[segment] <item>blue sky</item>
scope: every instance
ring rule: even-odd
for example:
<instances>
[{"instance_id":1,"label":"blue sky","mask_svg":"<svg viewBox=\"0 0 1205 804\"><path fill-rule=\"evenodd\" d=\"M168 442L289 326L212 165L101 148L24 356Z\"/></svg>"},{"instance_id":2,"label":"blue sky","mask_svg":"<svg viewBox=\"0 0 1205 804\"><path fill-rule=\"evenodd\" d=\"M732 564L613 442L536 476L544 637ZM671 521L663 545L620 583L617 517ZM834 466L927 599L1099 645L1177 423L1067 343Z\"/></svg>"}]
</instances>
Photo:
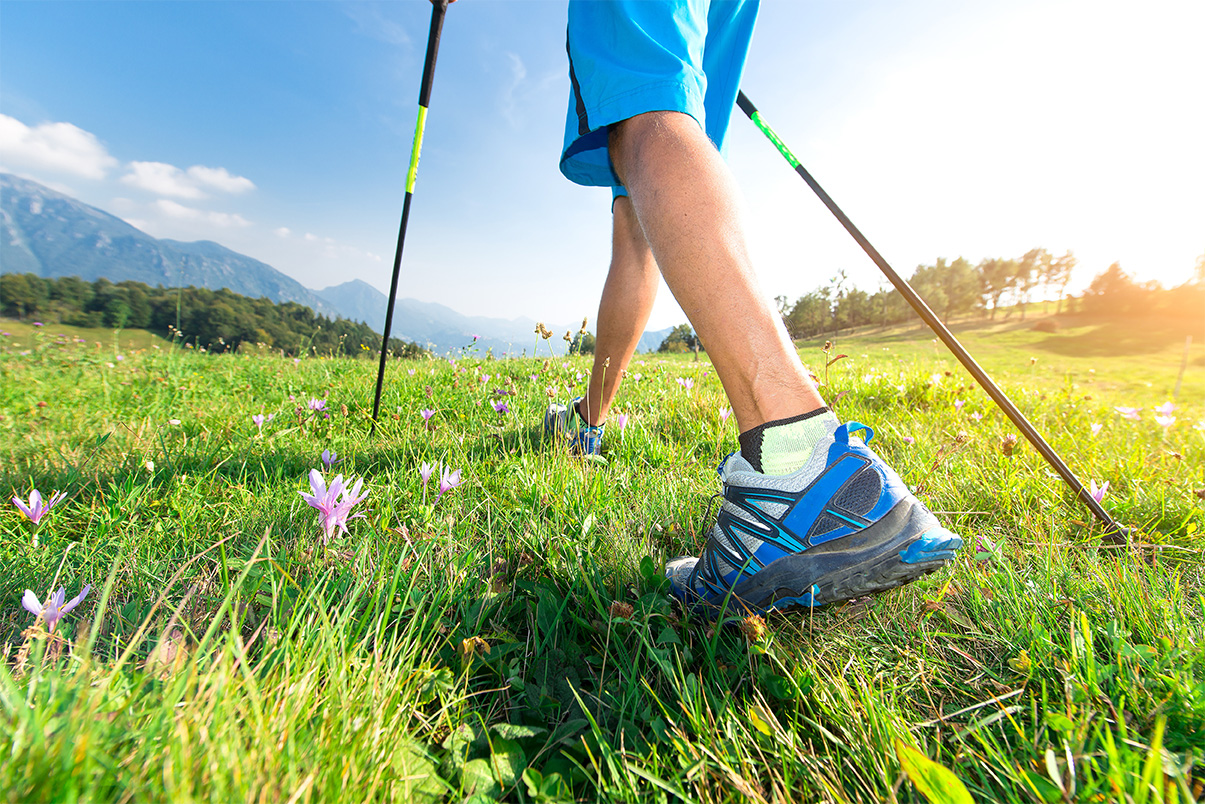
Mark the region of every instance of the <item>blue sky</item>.
<instances>
[{"instance_id":1,"label":"blue sky","mask_svg":"<svg viewBox=\"0 0 1205 804\"><path fill-rule=\"evenodd\" d=\"M743 87L820 182L901 273L940 257L1018 256L1035 245L1080 257L1079 286L1116 259L1137 278L1184 282L1205 246L1205 47L1205 4L1196 1L1129 3L1014 0L1008 3L765 0ZM0 6L0 169L28 176L111 212L160 238L210 239L260 259L316 289L358 277L387 291L431 7L425 0L383 2L73 2L6 0ZM609 254L609 192L573 186L556 170L567 98L563 0L462 0L448 9L403 266L401 295L447 304L464 313L568 322L595 312ZM797 298L844 268L863 289L880 287L878 273L749 122L733 124L729 159L744 193L751 248L767 293ZM650 327L674 325L684 318L664 289Z\"/></svg>"}]
</instances>

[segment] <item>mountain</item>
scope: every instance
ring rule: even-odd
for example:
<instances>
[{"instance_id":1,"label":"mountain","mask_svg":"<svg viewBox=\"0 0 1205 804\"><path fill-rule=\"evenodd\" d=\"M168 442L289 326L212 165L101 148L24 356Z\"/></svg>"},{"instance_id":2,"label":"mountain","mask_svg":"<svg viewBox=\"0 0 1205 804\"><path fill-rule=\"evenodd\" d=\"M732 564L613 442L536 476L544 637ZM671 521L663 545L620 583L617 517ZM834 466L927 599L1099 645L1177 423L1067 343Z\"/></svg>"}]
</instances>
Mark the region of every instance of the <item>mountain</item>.
<instances>
[{"instance_id":1,"label":"mountain","mask_svg":"<svg viewBox=\"0 0 1205 804\"><path fill-rule=\"evenodd\" d=\"M466 316L442 304L401 297L395 305L392 336L424 345L430 344L438 353L472 345L482 352L491 349L497 355L522 353L535 345L535 321L527 318L509 319ZM345 317L367 323L378 330L383 329L388 296L361 280L351 281L313 292L324 301L340 310ZM556 353L564 354L564 340L558 340ZM548 349L541 345L541 353Z\"/></svg>"},{"instance_id":2,"label":"mountain","mask_svg":"<svg viewBox=\"0 0 1205 804\"><path fill-rule=\"evenodd\" d=\"M156 239L116 217L36 183L7 174L0 174L0 265L5 272L30 272L46 278L77 276L89 282L102 277L115 281L135 280L153 286L190 285L215 289L225 288L252 298L267 297L277 302L295 301L331 317L340 313L295 280L264 263L208 241L190 243Z\"/></svg>"},{"instance_id":3,"label":"mountain","mask_svg":"<svg viewBox=\"0 0 1205 804\"><path fill-rule=\"evenodd\" d=\"M380 329L384 321L387 296L367 283L357 279L313 292L326 303L339 310L344 317L369 324Z\"/></svg>"},{"instance_id":4,"label":"mountain","mask_svg":"<svg viewBox=\"0 0 1205 804\"><path fill-rule=\"evenodd\" d=\"M662 330L654 331L647 331L643 333L637 345L636 353L655 352L664 340L674 329L674 327L669 327Z\"/></svg>"},{"instance_id":5,"label":"mountain","mask_svg":"<svg viewBox=\"0 0 1205 804\"><path fill-rule=\"evenodd\" d=\"M295 301L331 318L339 316L366 323L378 331L383 329L387 296L359 279L319 290L309 289L272 266L209 241L187 242L154 238L117 217L26 179L0 172L0 273L29 273L48 278L74 275L90 282L102 277L114 282L133 280L152 286L193 286L228 290L253 298L266 297L276 302ZM402 298L396 302L392 336L419 343L441 353L472 345L481 353L491 348L495 355L532 353L537 343L534 320L466 316L442 304ZM564 354L567 348L559 333L578 326L548 323L558 335L539 345L538 352ZM637 351L655 350L670 329L643 335Z\"/></svg>"}]
</instances>

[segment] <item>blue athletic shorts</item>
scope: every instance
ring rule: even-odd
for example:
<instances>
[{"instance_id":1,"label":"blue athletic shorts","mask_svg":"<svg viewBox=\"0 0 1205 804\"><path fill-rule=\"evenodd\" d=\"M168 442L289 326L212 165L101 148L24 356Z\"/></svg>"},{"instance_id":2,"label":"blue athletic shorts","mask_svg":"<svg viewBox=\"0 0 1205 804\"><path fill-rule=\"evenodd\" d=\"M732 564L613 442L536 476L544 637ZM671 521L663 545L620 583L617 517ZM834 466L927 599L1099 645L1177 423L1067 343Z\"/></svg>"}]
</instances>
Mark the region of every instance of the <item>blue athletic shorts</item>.
<instances>
[{"instance_id":1,"label":"blue athletic shorts","mask_svg":"<svg viewBox=\"0 0 1205 804\"><path fill-rule=\"evenodd\" d=\"M560 169L567 178L581 185L613 187L613 195L627 195L611 164L607 148L609 126L642 113L667 110L690 114L722 152L758 10L757 0L569 0L567 44L571 90Z\"/></svg>"}]
</instances>

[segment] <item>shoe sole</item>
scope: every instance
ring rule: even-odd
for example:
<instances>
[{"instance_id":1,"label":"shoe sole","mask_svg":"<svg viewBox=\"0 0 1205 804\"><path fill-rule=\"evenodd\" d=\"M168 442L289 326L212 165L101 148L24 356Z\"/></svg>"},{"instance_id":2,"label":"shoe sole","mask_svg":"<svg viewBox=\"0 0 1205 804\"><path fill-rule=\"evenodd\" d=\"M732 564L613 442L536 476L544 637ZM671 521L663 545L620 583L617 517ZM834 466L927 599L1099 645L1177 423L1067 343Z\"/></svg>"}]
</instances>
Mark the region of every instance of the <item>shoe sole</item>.
<instances>
[{"instance_id":1,"label":"shoe sole","mask_svg":"<svg viewBox=\"0 0 1205 804\"><path fill-rule=\"evenodd\" d=\"M732 599L758 611L779 610L795 606L816 607L877 593L901 586L940 568L950 561L963 543L960 537L940 525L915 499L903 499L877 522L860 531L777 560L736 584L732 591Z\"/></svg>"}]
</instances>

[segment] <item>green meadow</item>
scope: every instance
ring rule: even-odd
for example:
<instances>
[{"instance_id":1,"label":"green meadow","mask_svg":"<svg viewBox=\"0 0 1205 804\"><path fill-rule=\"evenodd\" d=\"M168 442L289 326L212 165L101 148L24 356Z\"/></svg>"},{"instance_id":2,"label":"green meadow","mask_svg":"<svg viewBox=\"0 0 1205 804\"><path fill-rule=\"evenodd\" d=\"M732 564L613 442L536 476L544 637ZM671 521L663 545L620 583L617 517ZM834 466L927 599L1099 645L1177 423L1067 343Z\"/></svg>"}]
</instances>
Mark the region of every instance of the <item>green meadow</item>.
<instances>
[{"instance_id":1,"label":"green meadow","mask_svg":"<svg viewBox=\"0 0 1205 804\"><path fill-rule=\"evenodd\" d=\"M450 359L391 361L378 430L368 431L376 362L311 354L298 361L269 354L202 354L153 335L0 322L0 490L6 494L0 516L0 798L9 801L342 801L1191 802L1205 790L1205 342L1195 336L1175 398L1187 333L1172 323L1060 320L1046 333L1016 318L955 322L957 334L1085 483L1109 484L1102 503L1132 531L1124 545L1102 540L1102 528L929 332L916 327L865 330L798 346L839 416L874 427L872 445L966 544L953 564L902 589L833 606L754 616L687 611L668 598L664 560L700 550L716 511L717 464L739 445L720 385L704 355L637 355L619 394L602 459L581 460L540 429L544 407L582 393L590 357L498 360L470 349ZM311 470L362 480L368 496L329 541L305 499ZM21 606L23 592L76 594L88 583L90 594L51 631ZM36 528L7 498L67 492ZM1157 422L1154 408L1171 401L1175 410ZM1114 408L1140 408L1135 421Z\"/></svg>"}]
</instances>

